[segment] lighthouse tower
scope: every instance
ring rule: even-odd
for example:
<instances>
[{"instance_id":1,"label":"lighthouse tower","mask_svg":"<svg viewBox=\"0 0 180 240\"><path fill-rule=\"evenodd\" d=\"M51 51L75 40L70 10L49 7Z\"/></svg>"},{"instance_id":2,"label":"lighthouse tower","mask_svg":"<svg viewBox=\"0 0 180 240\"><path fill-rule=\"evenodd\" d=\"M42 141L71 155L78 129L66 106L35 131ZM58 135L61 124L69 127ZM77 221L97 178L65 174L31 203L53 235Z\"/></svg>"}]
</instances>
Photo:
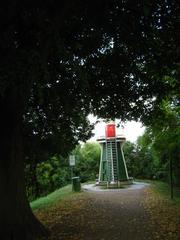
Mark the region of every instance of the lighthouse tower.
<instances>
[{"instance_id":1,"label":"lighthouse tower","mask_svg":"<svg viewBox=\"0 0 180 240\"><path fill-rule=\"evenodd\" d=\"M126 141L125 136L116 134L116 126L114 122L113 122L106 124L105 131L105 136L98 139L96 140L100 143L101 147L101 155L99 171L99 177L97 183L99 185L106 185L106 183L108 187L114 186L117 187L121 185L122 184L127 184L131 182L131 180L128 175L127 169L124 156L122 147L124 142Z\"/></svg>"}]
</instances>

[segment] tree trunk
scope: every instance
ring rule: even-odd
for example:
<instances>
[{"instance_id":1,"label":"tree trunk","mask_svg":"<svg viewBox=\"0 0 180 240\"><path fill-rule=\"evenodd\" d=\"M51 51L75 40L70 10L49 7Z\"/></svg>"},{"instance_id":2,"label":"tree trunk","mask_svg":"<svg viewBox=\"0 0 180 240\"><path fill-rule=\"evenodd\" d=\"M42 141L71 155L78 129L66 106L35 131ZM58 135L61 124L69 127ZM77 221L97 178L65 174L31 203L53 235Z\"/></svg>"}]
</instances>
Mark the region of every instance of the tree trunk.
<instances>
[{"instance_id":1,"label":"tree trunk","mask_svg":"<svg viewBox=\"0 0 180 240\"><path fill-rule=\"evenodd\" d=\"M5 240L31 240L41 236L48 234L44 227L35 217L32 212L28 201L26 195L25 186L23 152L22 125L22 103L18 93L14 94L11 90L6 96L0 98L0 108L1 112L0 121L0 189L0 239Z\"/></svg>"}]
</instances>

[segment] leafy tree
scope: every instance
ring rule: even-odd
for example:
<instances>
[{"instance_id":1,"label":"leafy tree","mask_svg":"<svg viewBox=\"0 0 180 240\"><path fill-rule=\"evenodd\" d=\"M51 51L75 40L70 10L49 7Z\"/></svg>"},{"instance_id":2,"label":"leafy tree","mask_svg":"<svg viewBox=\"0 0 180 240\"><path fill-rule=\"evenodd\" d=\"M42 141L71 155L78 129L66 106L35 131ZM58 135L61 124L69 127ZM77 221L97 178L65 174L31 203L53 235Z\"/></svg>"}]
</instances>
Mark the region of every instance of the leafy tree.
<instances>
[{"instance_id":1,"label":"leafy tree","mask_svg":"<svg viewBox=\"0 0 180 240\"><path fill-rule=\"evenodd\" d=\"M39 184L40 192L41 190L40 194L43 195L47 194L50 192L54 191L54 190L63 186L66 185L69 180L70 176L69 175L69 169L68 162L60 156L53 156L55 157L51 157L48 161L44 162L38 164L36 171L37 179Z\"/></svg>"},{"instance_id":2,"label":"leafy tree","mask_svg":"<svg viewBox=\"0 0 180 240\"><path fill-rule=\"evenodd\" d=\"M178 115L179 107L173 102L169 103L169 99L165 101L163 101L158 110L158 115L152 120L151 125L147 127L145 132L143 136L139 137L137 141L137 145L127 142L124 147L127 164L131 174L136 177L162 179L167 181L169 176L169 167L170 160L172 160L173 166L173 179L175 184L178 185L180 184L180 167L179 156L180 154L179 149L180 139L179 135L180 131L179 122L179 113Z\"/></svg>"},{"instance_id":3,"label":"leafy tree","mask_svg":"<svg viewBox=\"0 0 180 240\"><path fill-rule=\"evenodd\" d=\"M33 171L30 168L30 164L26 165L25 171L26 175L26 182L27 182L26 186L28 198L31 201L38 197L43 196L67 184L70 180L70 172L68 163L67 159L59 155L53 155L55 156L49 158L48 160L38 163L36 167ZM35 182L34 180L35 177Z\"/></svg>"},{"instance_id":4,"label":"leafy tree","mask_svg":"<svg viewBox=\"0 0 180 240\"><path fill-rule=\"evenodd\" d=\"M126 143L125 141L123 148L125 159L127 166L129 176L136 177L137 177L138 169L137 163L138 159L137 151L136 146L135 144L129 141L127 141Z\"/></svg>"},{"instance_id":5,"label":"leafy tree","mask_svg":"<svg viewBox=\"0 0 180 240\"><path fill-rule=\"evenodd\" d=\"M137 177L151 179L157 179L158 174L159 176L159 171L163 172L164 168L163 170L159 168L163 168L163 166L160 167L159 160L157 157L157 155L152 146L153 144L153 136L149 130L150 129L147 129L144 134L144 135L138 138L137 143L137 149L138 159L137 157L138 165L138 172Z\"/></svg>"},{"instance_id":6,"label":"leafy tree","mask_svg":"<svg viewBox=\"0 0 180 240\"><path fill-rule=\"evenodd\" d=\"M158 159L156 157L155 152L153 152L152 145L152 141L150 137L148 132L146 131L143 136L139 137L136 144L129 142L125 143L124 148L125 157L129 174L135 178L150 179L156 178L159 165Z\"/></svg>"},{"instance_id":7,"label":"leafy tree","mask_svg":"<svg viewBox=\"0 0 180 240\"><path fill-rule=\"evenodd\" d=\"M1 116L0 120L1 134L0 189L0 238L5 239L32 239L47 232L33 215L26 197L23 171L24 163L24 155L29 156L30 148L24 153L23 143L28 142L33 146L32 150L37 153L34 139L38 138L36 143L43 143L48 146L48 142L53 143L61 133L62 140L60 152L66 145L69 150L71 145L81 138L85 140L89 135L89 127L86 118L89 111L103 117L120 117L124 119L135 119L150 115L152 109L157 106L163 97L173 91L177 91L177 82L170 79L177 79L177 62L179 51L176 29L179 7L175 0L169 1L153 1L148 0L144 2L136 0L116 1L84 1L80 0L76 1L68 0L64 1L33 1L27 2L21 1L5 1L0 10L0 25L1 29L0 48L1 55L0 60L0 100ZM23 136L28 137L26 142Z\"/></svg>"},{"instance_id":8,"label":"leafy tree","mask_svg":"<svg viewBox=\"0 0 180 240\"><path fill-rule=\"evenodd\" d=\"M159 118L157 118L157 120L152 123L152 132L154 135L154 142L153 146L156 152L161 163L165 165L166 167L166 171L169 172L169 164L170 160L172 160L173 166L173 175L174 181L176 185L180 185L180 152L179 148L180 142L180 127L179 112L179 108L177 98L174 98L175 102L169 100L163 101L159 109Z\"/></svg>"},{"instance_id":9,"label":"leafy tree","mask_svg":"<svg viewBox=\"0 0 180 240\"><path fill-rule=\"evenodd\" d=\"M100 148L99 144L95 142L95 143L88 142L81 146L79 144L73 152L75 155L77 159L77 161L75 169L75 173L80 176L82 182L84 182L90 180L95 180L97 177L99 169L100 155Z\"/></svg>"}]
</instances>

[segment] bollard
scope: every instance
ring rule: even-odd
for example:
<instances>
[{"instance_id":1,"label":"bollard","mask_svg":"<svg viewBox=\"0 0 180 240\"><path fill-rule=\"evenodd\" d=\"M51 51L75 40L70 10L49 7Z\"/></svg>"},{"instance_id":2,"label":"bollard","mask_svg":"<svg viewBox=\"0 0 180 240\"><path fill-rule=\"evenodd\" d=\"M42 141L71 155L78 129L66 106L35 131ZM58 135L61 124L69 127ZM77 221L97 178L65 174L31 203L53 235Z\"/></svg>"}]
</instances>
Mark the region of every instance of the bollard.
<instances>
[{"instance_id":1,"label":"bollard","mask_svg":"<svg viewBox=\"0 0 180 240\"><path fill-rule=\"evenodd\" d=\"M80 192L81 191L81 187L80 178L78 177L73 177L72 180L72 191L76 192Z\"/></svg>"}]
</instances>

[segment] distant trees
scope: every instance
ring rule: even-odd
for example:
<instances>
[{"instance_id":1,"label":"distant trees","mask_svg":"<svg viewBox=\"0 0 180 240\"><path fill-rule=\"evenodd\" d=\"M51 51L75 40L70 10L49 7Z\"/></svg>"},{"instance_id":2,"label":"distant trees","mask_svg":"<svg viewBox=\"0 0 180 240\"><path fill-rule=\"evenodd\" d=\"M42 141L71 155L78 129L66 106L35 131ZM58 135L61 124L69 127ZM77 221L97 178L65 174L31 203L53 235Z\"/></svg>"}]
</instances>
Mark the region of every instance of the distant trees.
<instances>
[{"instance_id":1,"label":"distant trees","mask_svg":"<svg viewBox=\"0 0 180 240\"><path fill-rule=\"evenodd\" d=\"M42 162L38 163L34 169L32 169L30 164L27 164L25 169L26 183L26 187L27 195L30 201L31 201L41 196L43 196L65 185L70 182L70 171L69 166L68 159L57 154L52 157L49 158Z\"/></svg>"},{"instance_id":2,"label":"distant trees","mask_svg":"<svg viewBox=\"0 0 180 240\"><path fill-rule=\"evenodd\" d=\"M154 121L151 122L151 126L148 126L143 136L139 137L136 144L127 142L124 147L125 155L129 171L131 175L137 178L161 179L169 182L170 161L172 161L173 175L173 181L175 184L180 186L180 130L179 107L172 102L164 101L161 106L158 112L157 118L154 118Z\"/></svg>"},{"instance_id":3,"label":"distant trees","mask_svg":"<svg viewBox=\"0 0 180 240\"><path fill-rule=\"evenodd\" d=\"M94 180L97 178L99 169L100 155L101 149L100 151L100 146L98 143L94 142L88 142L83 145L78 145L73 152L75 155L77 160L75 170L75 175L76 173L79 177L80 176L82 182L84 182L90 180Z\"/></svg>"},{"instance_id":4,"label":"distant trees","mask_svg":"<svg viewBox=\"0 0 180 240\"><path fill-rule=\"evenodd\" d=\"M151 153L151 149L148 148L148 146L142 146L139 140L137 144L130 143L132 142L126 142L124 145L124 152L128 170L129 176L131 176L135 178L150 179L152 179L155 175L154 163L153 158Z\"/></svg>"},{"instance_id":5,"label":"distant trees","mask_svg":"<svg viewBox=\"0 0 180 240\"><path fill-rule=\"evenodd\" d=\"M153 145L153 147L156 153L161 165L164 165L167 172L168 170L169 173L170 164L172 161L173 177L173 181L176 185L180 185L180 147L179 149L180 143L180 122L179 113L180 115L179 109L180 111L179 102L177 96L174 96L174 97L165 101L163 101L159 109L158 113L158 117L152 122L152 126L151 131L154 136Z\"/></svg>"},{"instance_id":6,"label":"distant trees","mask_svg":"<svg viewBox=\"0 0 180 240\"><path fill-rule=\"evenodd\" d=\"M33 200L38 197L43 196L71 182L71 172L69 164L69 160L67 156L65 157L56 153L55 155L44 160L35 165L27 163L25 168L26 184L26 189L29 200ZM97 177L99 169L100 155L100 145L95 142L87 142L83 144L78 144L75 148L70 154L74 154L76 159L76 164L73 168L73 172L74 176L79 176L81 181L84 182L90 180L94 181Z\"/></svg>"}]
</instances>

